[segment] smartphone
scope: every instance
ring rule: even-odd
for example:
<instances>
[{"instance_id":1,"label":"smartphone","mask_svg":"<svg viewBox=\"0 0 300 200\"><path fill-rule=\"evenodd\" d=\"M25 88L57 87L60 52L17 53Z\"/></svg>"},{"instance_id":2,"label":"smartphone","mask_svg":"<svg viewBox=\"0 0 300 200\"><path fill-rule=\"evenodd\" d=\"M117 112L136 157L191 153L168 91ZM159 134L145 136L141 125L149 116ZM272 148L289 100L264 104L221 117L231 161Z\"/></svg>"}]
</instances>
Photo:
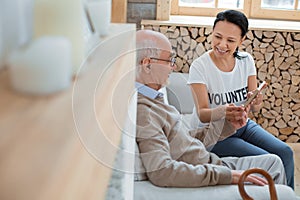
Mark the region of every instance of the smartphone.
<instances>
[{"instance_id":1,"label":"smartphone","mask_svg":"<svg viewBox=\"0 0 300 200\"><path fill-rule=\"evenodd\" d=\"M247 100L244 104L244 107L247 107L257 96L261 91L266 88L268 84L267 85L266 81L263 81L259 86Z\"/></svg>"}]
</instances>

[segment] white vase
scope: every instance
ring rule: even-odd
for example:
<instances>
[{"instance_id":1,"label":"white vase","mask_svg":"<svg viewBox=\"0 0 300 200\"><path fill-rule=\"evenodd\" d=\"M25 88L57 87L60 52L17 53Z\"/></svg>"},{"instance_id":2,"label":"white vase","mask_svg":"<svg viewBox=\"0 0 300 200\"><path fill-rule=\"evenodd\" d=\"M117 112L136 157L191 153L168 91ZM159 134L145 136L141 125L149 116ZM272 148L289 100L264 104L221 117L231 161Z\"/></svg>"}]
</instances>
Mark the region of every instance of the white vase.
<instances>
[{"instance_id":1,"label":"white vase","mask_svg":"<svg viewBox=\"0 0 300 200\"><path fill-rule=\"evenodd\" d=\"M72 69L71 60L71 43L66 37L40 37L29 44L29 46L13 52L10 57L9 62L9 72L12 85L15 90L24 93L39 95L50 94L68 88L71 82Z\"/></svg>"}]
</instances>

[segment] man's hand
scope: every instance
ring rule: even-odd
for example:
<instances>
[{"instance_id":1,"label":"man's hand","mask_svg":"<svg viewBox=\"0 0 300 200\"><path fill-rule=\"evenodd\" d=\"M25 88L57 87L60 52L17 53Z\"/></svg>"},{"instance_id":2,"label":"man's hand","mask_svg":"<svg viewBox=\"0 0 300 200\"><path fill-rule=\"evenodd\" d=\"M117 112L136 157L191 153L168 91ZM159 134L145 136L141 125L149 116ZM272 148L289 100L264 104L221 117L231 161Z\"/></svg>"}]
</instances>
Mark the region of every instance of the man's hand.
<instances>
[{"instance_id":1,"label":"man's hand","mask_svg":"<svg viewBox=\"0 0 300 200\"><path fill-rule=\"evenodd\" d=\"M248 182L252 183L256 185L263 186L268 184L268 181L264 178L254 175L248 175L245 180L247 182ZM237 184L239 180L239 179L244 171L233 170L231 171L232 173L232 179L231 183L233 184Z\"/></svg>"},{"instance_id":2,"label":"man's hand","mask_svg":"<svg viewBox=\"0 0 300 200\"><path fill-rule=\"evenodd\" d=\"M246 110L250 108L245 108L242 106L236 106L233 104L229 104L226 108L226 119L233 125L235 129L238 129L246 125L248 116L248 110Z\"/></svg>"}]
</instances>

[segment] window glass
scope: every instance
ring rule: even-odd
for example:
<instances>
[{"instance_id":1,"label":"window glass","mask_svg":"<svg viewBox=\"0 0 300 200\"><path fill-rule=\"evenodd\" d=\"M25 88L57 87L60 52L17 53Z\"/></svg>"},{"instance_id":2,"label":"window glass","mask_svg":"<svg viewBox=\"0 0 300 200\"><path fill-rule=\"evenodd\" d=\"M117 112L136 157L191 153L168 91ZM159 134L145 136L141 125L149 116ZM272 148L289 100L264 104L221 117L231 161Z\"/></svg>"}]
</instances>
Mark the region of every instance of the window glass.
<instances>
[{"instance_id":1,"label":"window glass","mask_svg":"<svg viewBox=\"0 0 300 200\"><path fill-rule=\"evenodd\" d=\"M262 0L261 2L261 6L262 8L275 9L279 9L283 10L281 9L293 10L294 8L295 0ZM299 5L298 6L299 8Z\"/></svg>"},{"instance_id":2,"label":"window glass","mask_svg":"<svg viewBox=\"0 0 300 200\"><path fill-rule=\"evenodd\" d=\"M300 21L300 0L237 0L172 0L171 9L171 15L180 15L203 16L210 16L215 17L215 14L225 9L237 9L243 12L250 18L267 19L285 20L289 20Z\"/></svg>"},{"instance_id":3,"label":"window glass","mask_svg":"<svg viewBox=\"0 0 300 200\"><path fill-rule=\"evenodd\" d=\"M219 0L218 3L218 8L225 8L238 9L242 9L244 6L244 0Z\"/></svg>"},{"instance_id":4,"label":"window glass","mask_svg":"<svg viewBox=\"0 0 300 200\"><path fill-rule=\"evenodd\" d=\"M213 0L179 0L179 6L194 7L213 7L211 8L215 7L214 4L215 6L215 1Z\"/></svg>"}]
</instances>

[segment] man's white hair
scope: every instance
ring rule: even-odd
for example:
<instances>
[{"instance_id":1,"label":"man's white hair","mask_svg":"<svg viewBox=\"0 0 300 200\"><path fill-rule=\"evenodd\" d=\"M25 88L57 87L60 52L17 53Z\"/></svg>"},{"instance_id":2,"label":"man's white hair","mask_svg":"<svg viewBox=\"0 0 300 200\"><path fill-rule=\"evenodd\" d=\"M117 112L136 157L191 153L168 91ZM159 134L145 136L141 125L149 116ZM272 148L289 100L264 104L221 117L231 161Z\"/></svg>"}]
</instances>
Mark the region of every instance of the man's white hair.
<instances>
[{"instance_id":1,"label":"man's white hair","mask_svg":"<svg viewBox=\"0 0 300 200\"><path fill-rule=\"evenodd\" d=\"M157 58L159 57L161 53L161 49L158 48L158 45L156 41L149 39L145 39L141 41L140 41L136 44L137 52L136 50L137 61L137 65L141 64L142 60L147 57L153 57Z\"/></svg>"},{"instance_id":2,"label":"man's white hair","mask_svg":"<svg viewBox=\"0 0 300 200\"><path fill-rule=\"evenodd\" d=\"M137 32L141 33L143 33L138 36L136 44L136 76L139 77L141 70L140 65L141 65L144 58L151 58L149 57L159 58L161 54L162 51L161 46L158 42L160 39L164 39L168 40L166 36L161 33L149 30L142 30Z\"/></svg>"}]
</instances>

